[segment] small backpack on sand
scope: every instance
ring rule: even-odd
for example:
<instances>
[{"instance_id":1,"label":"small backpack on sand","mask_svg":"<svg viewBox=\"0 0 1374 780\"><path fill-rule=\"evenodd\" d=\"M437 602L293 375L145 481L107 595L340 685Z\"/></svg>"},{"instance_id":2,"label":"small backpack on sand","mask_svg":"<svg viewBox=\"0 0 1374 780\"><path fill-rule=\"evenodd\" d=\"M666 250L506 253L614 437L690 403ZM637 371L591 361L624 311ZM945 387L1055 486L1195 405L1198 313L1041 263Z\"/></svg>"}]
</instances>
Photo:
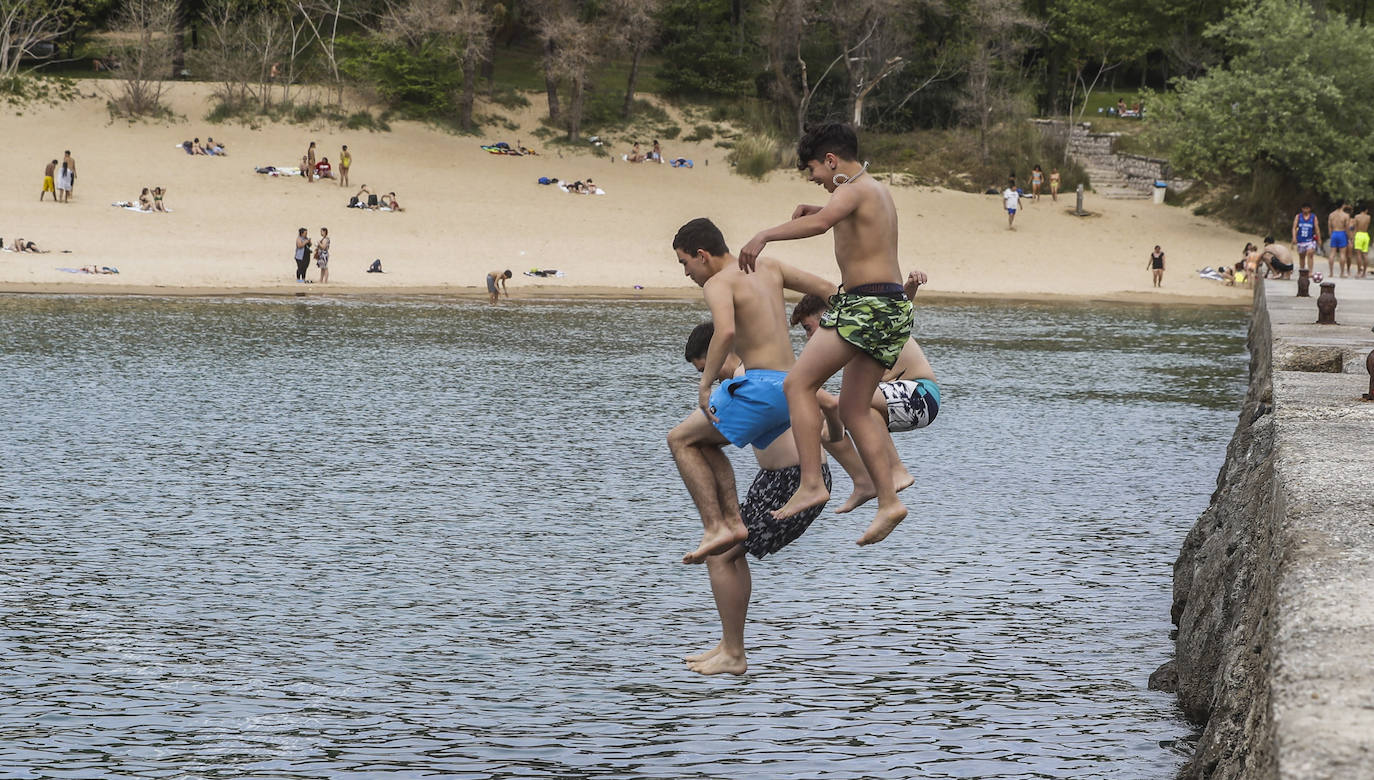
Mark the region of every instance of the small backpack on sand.
<instances>
[{"instance_id":1,"label":"small backpack on sand","mask_svg":"<svg viewBox=\"0 0 1374 780\"><path fill-rule=\"evenodd\" d=\"M375 259L374 261L367 270L367 273L383 273L380 259Z\"/></svg>"}]
</instances>

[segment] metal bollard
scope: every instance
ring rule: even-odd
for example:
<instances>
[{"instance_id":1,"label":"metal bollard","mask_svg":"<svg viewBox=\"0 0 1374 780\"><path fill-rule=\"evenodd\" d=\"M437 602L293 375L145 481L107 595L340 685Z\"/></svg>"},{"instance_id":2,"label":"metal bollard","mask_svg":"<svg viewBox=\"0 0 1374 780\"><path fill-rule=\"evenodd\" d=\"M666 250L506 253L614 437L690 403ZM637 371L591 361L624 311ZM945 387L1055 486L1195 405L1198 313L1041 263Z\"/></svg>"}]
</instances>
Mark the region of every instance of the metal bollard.
<instances>
[{"instance_id":1,"label":"metal bollard","mask_svg":"<svg viewBox=\"0 0 1374 780\"><path fill-rule=\"evenodd\" d=\"M1370 392L1362 395L1362 399L1368 401L1374 401L1374 351L1371 351L1366 360L1366 367L1367 371L1370 375Z\"/></svg>"},{"instance_id":2,"label":"metal bollard","mask_svg":"<svg viewBox=\"0 0 1374 780\"><path fill-rule=\"evenodd\" d=\"M1299 274L1296 297L1310 297L1309 290L1311 281L1309 269L1300 269Z\"/></svg>"},{"instance_id":3,"label":"metal bollard","mask_svg":"<svg viewBox=\"0 0 1374 780\"><path fill-rule=\"evenodd\" d=\"M1334 316L1337 305L1337 301L1334 291L1336 284L1332 282L1321 282L1321 291L1317 301L1318 315L1317 324L1337 324Z\"/></svg>"},{"instance_id":4,"label":"metal bollard","mask_svg":"<svg viewBox=\"0 0 1374 780\"><path fill-rule=\"evenodd\" d=\"M1084 188L1081 183L1077 185L1076 192L1076 204L1075 215L1082 216L1085 214L1083 207Z\"/></svg>"}]
</instances>

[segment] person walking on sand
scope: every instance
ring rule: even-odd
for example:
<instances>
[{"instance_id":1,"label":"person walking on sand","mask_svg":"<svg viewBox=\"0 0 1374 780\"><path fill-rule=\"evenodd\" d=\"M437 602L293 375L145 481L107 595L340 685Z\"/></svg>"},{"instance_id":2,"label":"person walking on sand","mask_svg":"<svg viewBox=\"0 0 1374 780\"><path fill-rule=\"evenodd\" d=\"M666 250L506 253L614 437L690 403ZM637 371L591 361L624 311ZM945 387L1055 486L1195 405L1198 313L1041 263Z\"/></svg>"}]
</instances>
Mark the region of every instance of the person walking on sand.
<instances>
[{"instance_id":1,"label":"person walking on sand","mask_svg":"<svg viewBox=\"0 0 1374 780\"><path fill-rule=\"evenodd\" d=\"M1057 202L1057 195L1060 187L1061 175L1057 168L1054 168L1050 174L1049 180L1049 184L1053 202Z\"/></svg>"},{"instance_id":2,"label":"person walking on sand","mask_svg":"<svg viewBox=\"0 0 1374 780\"><path fill-rule=\"evenodd\" d=\"M1305 202L1301 205L1299 213L1295 215L1292 228L1292 240L1298 255L1299 270L1314 270L1313 264L1315 251L1321 243L1320 228L1310 203Z\"/></svg>"},{"instance_id":3,"label":"person walking on sand","mask_svg":"<svg viewBox=\"0 0 1374 780\"><path fill-rule=\"evenodd\" d=\"M759 468L740 507L740 518L748 534L743 541L706 559L711 589L721 622L721 641L711 650L683 658L690 670L705 675L726 673L738 675L748 671L744 640L744 627L752 586L747 553L758 559L777 552L800 537L824 509L820 506L781 521L772 517L771 512L784 502L800 479L799 459L791 436L780 435L765 448L752 448ZM704 373L706 359L714 333L714 323L708 322L697 326L689 335L685 352L686 360ZM722 383L731 382L744 372L737 356L730 354L715 379ZM829 467L822 467L828 484L830 480Z\"/></svg>"},{"instance_id":4,"label":"person walking on sand","mask_svg":"<svg viewBox=\"0 0 1374 780\"><path fill-rule=\"evenodd\" d=\"M70 172L70 179L68 183L66 199L70 201L74 188L74 183L76 176L76 168L74 160L69 149L64 152L63 163Z\"/></svg>"},{"instance_id":5,"label":"person walking on sand","mask_svg":"<svg viewBox=\"0 0 1374 780\"><path fill-rule=\"evenodd\" d=\"M1165 267L1165 254L1159 245L1156 245L1150 256L1148 267L1152 270L1153 286L1157 288L1162 286L1162 279Z\"/></svg>"},{"instance_id":6,"label":"person walking on sand","mask_svg":"<svg viewBox=\"0 0 1374 780\"><path fill-rule=\"evenodd\" d=\"M1328 215L1329 240L1328 258L1329 268L1329 277L1335 279L1337 265L1341 267L1341 276L1346 277L1349 271L1350 261L1350 237L1347 230L1351 222L1350 206L1347 202L1343 204Z\"/></svg>"},{"instance_id":7,"label":"person walking on sand","mask_svg":"<svg viewBox=\"0 0 1374 780\"><path fill-rule=\"evenodd\" d=\"M1007 188L1001 193L1008 219L1007 226L1009 230L1014 230L1013 224L1017 212L1020 206L1020 193L1014 177L1009 179Z\"/></svg>"},{"instance_id":8,"label":"person walking on sand","mask_svg":"<svg viewBox=\"0 0 1374 780\"><path fill-rule=\"evenodd\" d=\"M508 269L504 271L491 271L486 276L486 285L490 298L492 304L498 303L501 290L505 293L507 299L509 298L509 294L506 281L512 277L512 272Z\"/></svg>"},{"instance_id":9,"label":"person walking on sand","mask_svg":"<svg viewBox=\"0 0 1374 780\"><path fill-rule=\"evenodd\" d=\"M339 159L339 180L341 188L349 186L348 175L352 160L349 150L347 145L343 145Z\"/></svg>"},{"instance_id":10,"label":"person walking on sand","mask_svg":"<svg viewBox=\"0 0 1374 780\"><path fill-rule=\"evenodd\" d=\"M72 173L65 162L63 162L57 176L55 196L59 202L68 203L70 200L70 191L72 184Z\"/></svg>"},{"instance_id":11,"label":"person walking on sand","mask_svg":"<svg viewBox=\"0 0 1374 780\"><path fill-rule=\"evenodd\" d=\"M1043 183L1044 174L1042 168L1038 164L1033 167L1031 175L1032 197L1032 201L1038 201Z\"/></svg>"},{"instance_id":12,"label":"person walking on sand","mask_svg":"<svg viewBox=\"0 0 1374 780\"><path fill-rule=\"evenodd\" d=\"M328 282L329 272L328 266L329 262L331 241L327 227L320 227L320 234L321 236L315 248L315 256L316 264L320 272L320 276L319 283L323 284Z\"/></svg>"},{"instance_id":13,"label":"person walking on sand","mask_svg":"<svg viewBox=\"0 0 1374 780\"><path fill-rule=\"evenodd\" d=\"M306 272L310 263L311 241L304 226L298 229L298 234L295 245L296 277L295 282L300 283L307 283Z\"/></svg>"},{"instance_id":14,"label":"person walking on sand","mask_svg":"<svg viewBox=\"0 0 1374 780\"><path fill-rule=\"evenodd\" d=\"M681 558L684 564L701 563L746 541L749 535L738 503L733 468L722 448L729 444L766 449L791 426L783 381L795 360L788 332L783 296L784 289L826 296L837 289L829 281L768 258L754 257L747 269L730 252L721 231L707 218L696 218L683 225L672 239L672 249L685 274L701 287L715 327L705 356L696 409L668 433L668 447L702 520L703 532L699 546ZM819 461L815 471L826 497L786 514L770 514L778 527L789 527L787 521L826 504L829 488ZM746 373L713 390L714 382L731 354L737 355ZM792 483L779 488L791 498L803 483L803 465ZM812 443L820 451L818 430Z\"/></svg>"},{"instance_id":15,"label":"person walking on sand","mask_svg":"<svg viewBox=\"0 0 1374 780\"><path fill-rule=\"evenodd\" d=\"M797 205L792 220L756 234L740 251L740 268L752 270L762 249L771 241L799 239L833 231L835 256L844 283L830 299L830 307L820 322L822 330L807 343L784 384L792 428L800 459L802 483L789 501L773 514L781 519L827 501L830 493L821 480L821 412L816 391L841 368L845 372L837 411L851 433L864 465L874 482L878 505L875 518L857 544L866 545L882 541L908 514L892 483L892 467L884 439L890 436L869 413L871 399L885 370L894 365L912 332L912 306L904 291L898 257L898 221L893 197L887 187L866 173L867 164L858 162L858 141L852 126L829 122L808 130L799 141L797 152L800 167L831 195L825 206Z\"/></svg>"},{"instance_id":16,"label":"person walking on sand","mask_svg":"<svg viewBox=\"0 0 1374 780\"><path fill-rule=\"evenodd\" d=\"M46 194L52 193L54 198L53 202L58 202L58 197L55 185L55 177L58 164L58 160L54 159L45 166L43 185L40 194L40 202L42 202Z\"/></svg>"},{"instance_id":17,"label":"person walking on sand","mask_svg":"<svg viewBox=\"0 0 1374 780\"><path fill-rule=\"evenodd\" d=\"M1353 252L1357 276L1363 279L1366 275L1368 264L1368 254L1370 247L1370 235L1369 230L1371 219L1368 204L1362 204L1359 211L1352 220L1352 230L1354 231Z\"/></svg>"}]
</instances>

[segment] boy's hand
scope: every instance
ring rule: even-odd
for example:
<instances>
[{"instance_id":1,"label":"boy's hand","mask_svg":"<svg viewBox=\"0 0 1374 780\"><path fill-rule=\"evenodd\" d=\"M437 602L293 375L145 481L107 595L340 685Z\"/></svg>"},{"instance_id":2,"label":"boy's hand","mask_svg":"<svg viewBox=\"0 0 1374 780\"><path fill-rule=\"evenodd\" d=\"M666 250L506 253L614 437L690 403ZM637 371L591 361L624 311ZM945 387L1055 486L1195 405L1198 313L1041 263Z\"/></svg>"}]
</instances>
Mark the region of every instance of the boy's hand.
<instances>
[{"instance_id":1,"label":"boy's hand","mask_svg":"<svg viewBox=\"0 0 1374 780\"><path fill-rule=\"evenodd\" d=\"M699 389L699 407L707 418L713 424L718 423L718 419L712 412L710 406L710 400L712 388L708 385Z\"/></svg>"},{"instance_id":2,"label":"boy's hand","mask_svg":"<svg viewBox=\"0 0 1374 780\"><path fill-rule=\"evenodd\" d=\"M747 273L754 271L758 256L766 245L767 241L762 238L762 234L756 234L752 239L741 248L738 256L739 266L741 270Z\"/></svg>"},{"instance_id":3,"label":"boy's hand","mask_svg":"<svg viewBox=\"0 0 1374 780\"><path fill-rule=\"evenodd\" d=\"M795 220L796 219L813 214L817 213L824 207L814 205L802 204L797 206L792 215L791 219Z\"/></svg>"},{"instance_id":4,"label":"boy's hand","mask_svg":"<svg viewBox=\"0 0 1374 780\"><path fill-rule=\"evenodd\" d=\"M921 285L927 283L927 277L925 273L919 270L912 270L908 275L905 285L905 291L908 298L914 298L918 290Z\"/></svg>"}]
</instances>

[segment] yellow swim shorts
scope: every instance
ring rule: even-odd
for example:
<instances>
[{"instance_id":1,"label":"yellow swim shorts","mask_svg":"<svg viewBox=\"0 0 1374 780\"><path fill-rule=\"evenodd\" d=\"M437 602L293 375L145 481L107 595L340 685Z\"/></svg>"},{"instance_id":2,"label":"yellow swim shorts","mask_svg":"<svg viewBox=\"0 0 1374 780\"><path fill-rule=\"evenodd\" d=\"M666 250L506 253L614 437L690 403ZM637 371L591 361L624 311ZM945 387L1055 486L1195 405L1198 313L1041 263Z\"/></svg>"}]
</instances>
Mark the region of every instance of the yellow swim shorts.
<instances>
[{"instance_id":1,"label":"yellow swim shorts","mask_svg":"<svg viewBox=\"0 0 1374 780\"><path fill-rule=\"evenodd\" d=\"M1356 232L1354 240L1354 248L1360 252L1368 252L1370 245L1370 234L1367 232Z\"/></svg>"},{"instance_id":2,"label":"yellow swim shorts","mask_svg":"<svg viewBox=\"0 0 1374 780\"><path fill-rule=\"evenodd\" d=\"M55 192L54 180L52 176L45 176L43 184L43 192Z\"/></svg>"}]
</instances>

